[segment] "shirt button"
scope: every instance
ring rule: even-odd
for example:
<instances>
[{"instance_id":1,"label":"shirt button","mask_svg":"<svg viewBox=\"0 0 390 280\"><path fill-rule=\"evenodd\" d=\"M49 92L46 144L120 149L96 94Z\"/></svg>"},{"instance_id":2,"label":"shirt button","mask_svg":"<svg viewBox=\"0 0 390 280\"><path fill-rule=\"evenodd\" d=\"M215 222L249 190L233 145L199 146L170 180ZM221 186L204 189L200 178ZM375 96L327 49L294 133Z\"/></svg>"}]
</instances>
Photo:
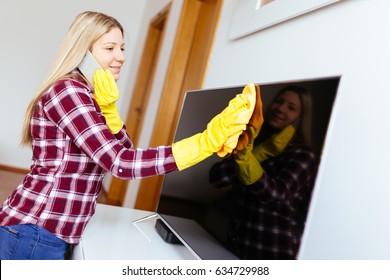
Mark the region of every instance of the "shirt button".
<instances>
[{"instance_id":1,"label":"shirt button","mask_svg":"<svg viewBox=\"0 0 390 280\"><path fill-rule=\"evenodd\" d=\"M119 169L119 171L121 174L123 170L121 169Z\"/></svg>"}]
</instances>

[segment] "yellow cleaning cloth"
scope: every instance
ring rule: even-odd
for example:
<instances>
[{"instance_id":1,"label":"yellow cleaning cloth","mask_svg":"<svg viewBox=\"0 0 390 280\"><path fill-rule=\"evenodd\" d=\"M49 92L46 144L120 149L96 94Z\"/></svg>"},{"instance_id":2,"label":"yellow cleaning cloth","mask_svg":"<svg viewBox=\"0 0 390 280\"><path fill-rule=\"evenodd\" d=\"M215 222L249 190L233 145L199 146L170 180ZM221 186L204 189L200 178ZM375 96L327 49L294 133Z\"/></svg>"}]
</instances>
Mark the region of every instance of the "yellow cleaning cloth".
<instances>
[{"instance_id":1,"label":"yellow cleaning cloth","mask_svg":"<svg viewBox=\"0 0 390 280\"><path fill-rule=\"evenodd\" d=\"M230 126L238 125L247 124L250 120L254 110L256 103L256 92L254 84L251 83L246 85L241 93L236 96L245 100L247 105L245 105L246 109L241 112L237 117L235 121ZM223 157L232 152L236 148L241 131L240 131L235 134L229 137L222 147L217 153L218 157Z\"/></svg>"}]
</instances>

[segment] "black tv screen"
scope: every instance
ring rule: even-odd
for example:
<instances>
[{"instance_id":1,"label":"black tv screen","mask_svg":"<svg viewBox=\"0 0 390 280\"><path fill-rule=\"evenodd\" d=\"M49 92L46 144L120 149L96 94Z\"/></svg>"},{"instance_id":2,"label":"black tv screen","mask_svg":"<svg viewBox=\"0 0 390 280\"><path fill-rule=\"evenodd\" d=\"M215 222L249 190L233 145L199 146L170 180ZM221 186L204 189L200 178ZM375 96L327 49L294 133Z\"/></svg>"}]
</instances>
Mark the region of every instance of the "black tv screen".
<instances>
[{"instance_id":1,"label":"black tv screen","mask_svg":"<svg viewBox=\"0 0 390 280\"><path fill-rule=\"evenodd\" d=\"M163 220L186 246L200 259L239 259L228 248L226 239L229 221L229 203L224 198L226 190L216 189L209 181L209 170L217 162L222 160L216 154L198 164L180 172L175 172L165 175L164 181L157 211ZM327 77L325 78L311 79L299 81L292 81L264 84L260 84L264 111L278 91L287 85L293 84L305 87L311 93L313 105L313 117L312 134L313 142L312 149L320 162L321 154L332 109L341 77ZM209 121L226 107L229 101L237 94L241 92L245 85L231 87L199 90L186 92L180 117L175 135L175 142L203 131Z\"/></svg>"}]
</instances>

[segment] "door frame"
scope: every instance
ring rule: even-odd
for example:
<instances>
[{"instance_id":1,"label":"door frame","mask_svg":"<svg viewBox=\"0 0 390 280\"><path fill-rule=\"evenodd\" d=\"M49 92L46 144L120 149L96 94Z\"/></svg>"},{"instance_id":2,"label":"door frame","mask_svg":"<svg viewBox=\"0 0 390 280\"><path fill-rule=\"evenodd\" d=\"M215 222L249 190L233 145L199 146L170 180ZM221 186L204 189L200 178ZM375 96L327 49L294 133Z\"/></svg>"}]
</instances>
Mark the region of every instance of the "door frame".
<instances>
[{"instance_id":1,"label":"door frame","mask_svg":"<svg viewBox=\"0 0 390 280\"><path fill-rule=\"evenodd\" d=\"M223 3L223 0L184 0L173 47L163 87L158 110L149 147L155 147L161 145L169 145L173 142L175 131L180 113L185 91L202 88L213 43ZM153 46L154 37L149 34L154 27L151 22L137 77L137 83L143 83L135 86L126 123L128 132L135 146L138 142L140 132L139 128L131 129L134 124L134 119L140 118L140 128L143 124L143 113L147 107L150 90L154 75L154 70L145 70L142 61L148 61L149 46ZM141 179L135 206L136 209L156 211L164 177L164 175ZM123 206L129 181L113 178L108 192L107 203L114 205ZM140 95L147 94L141 110L139 106ZM157 14L155 20L161 14L169 15L169 6ZM154 63L158 61L159 49L153 59ZM163 40L164 30L159 36L159 43Z\"/></svg>"},{"instance_id":2,"label":"door frame","mask_svg":"<svg viewBox=\"0 0 390 280\"><path fill-rule=\"evenodd\" d=\"M171 6L171 3L170 3L160 11L150 22L148 29L143 51L138 70L137 77L135 81L135 85L133 90L128 113L125 124L127 132L130 136L134 146L137 147L145 116L146 109L147 109L152 85L157 64L165 32L166 23L168 18ZM122 180L113 176L111 182L107 196L107 204L119 206L123 205L129 182L128 180Z\"/></svg>"},{"instance_id":3,"label":"door frame","mask_svg":"<svg viewBox=\"0 0 390 280\"><path fill-rule=\"evenodd\" d=\"M205 75L206 75L207 67L223 2L223 0L185 0L183 6L178 28L162 93L150 145L152 147L170 144L173 142L174 136L184 97L186 91L202 88ZM145 210L156 211L161 191L164 175L147 178L141 181L137 198L135 208Z\"/></svg>"}]
</instances>

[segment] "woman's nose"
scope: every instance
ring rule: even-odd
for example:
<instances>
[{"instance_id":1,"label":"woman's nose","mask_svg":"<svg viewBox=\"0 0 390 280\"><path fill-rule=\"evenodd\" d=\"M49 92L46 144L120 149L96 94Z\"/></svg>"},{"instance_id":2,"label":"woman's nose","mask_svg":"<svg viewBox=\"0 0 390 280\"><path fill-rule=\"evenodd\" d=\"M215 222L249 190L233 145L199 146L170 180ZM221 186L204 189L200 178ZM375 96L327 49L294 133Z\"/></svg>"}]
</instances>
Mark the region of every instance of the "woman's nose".
<instances>
[{"instance_id":1,"label":"woman's nose","mask_svg":"<svg viewBox=\"0 0 390 280\"><path fill-rule=\"evenodd\" d=\"M283 104L281 104L277 107L277 111L281 112L281 113L285 112L286 108L287 107Z\"/></svg>"},{"instance_id":2,"label":"woman's nose","mask_svg":"<svg viewBox=\"0 0 390 280\"><path fill-rule=\"evenodd\" d=\"M126 61L125 60L125 56L123 51L121 49L116 55L116 60L122 62Z\"/></svg>"}]
</instances>

